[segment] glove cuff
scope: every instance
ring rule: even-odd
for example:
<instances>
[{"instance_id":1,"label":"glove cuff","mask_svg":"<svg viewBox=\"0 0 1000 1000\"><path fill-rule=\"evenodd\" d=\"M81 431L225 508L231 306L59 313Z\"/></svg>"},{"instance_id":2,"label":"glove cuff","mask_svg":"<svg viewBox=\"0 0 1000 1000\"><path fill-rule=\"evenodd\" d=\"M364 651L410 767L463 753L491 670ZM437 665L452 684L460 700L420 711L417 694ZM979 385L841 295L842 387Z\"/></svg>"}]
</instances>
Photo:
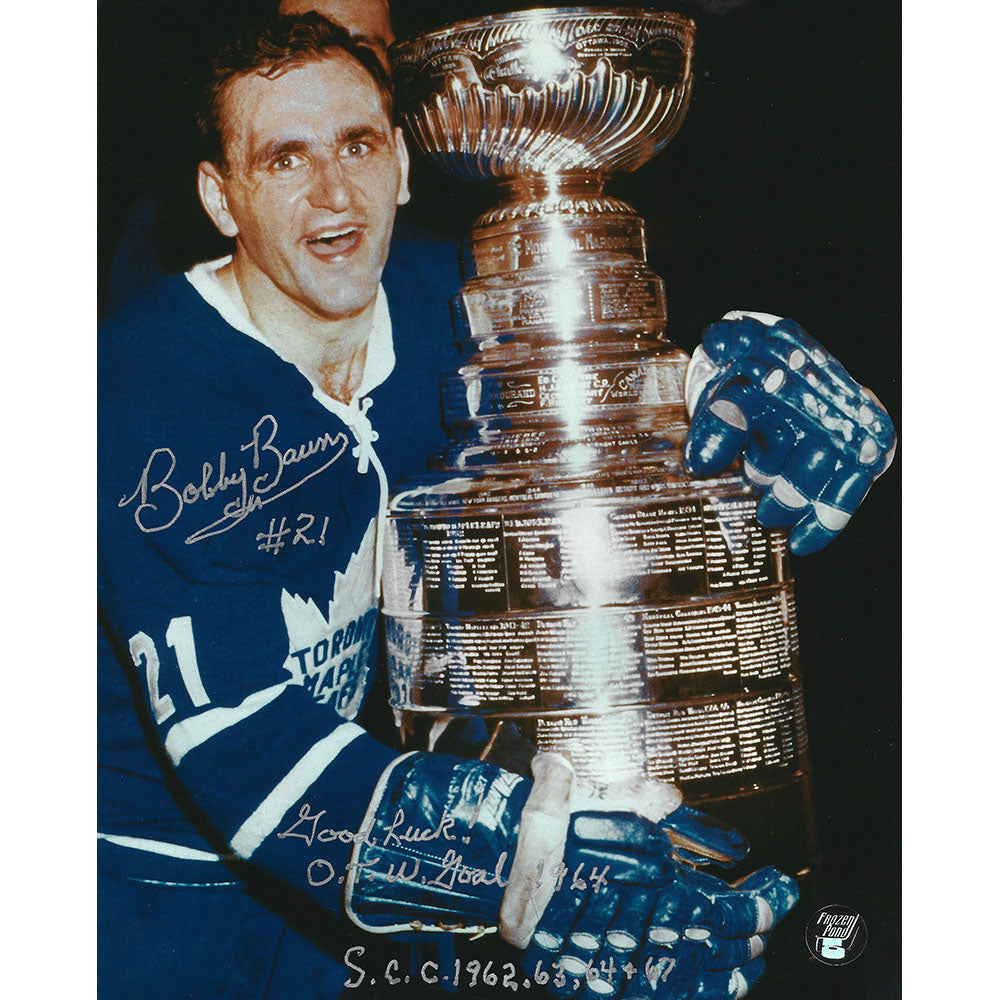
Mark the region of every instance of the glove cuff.
<instances>
[{"instance_id":1,"label":"glove cuff","mask_svg":"<svg viewBox=\"0 0 1000 1000\"><path fill-rule=\"evenodd\" d=\"M521 815L519 834L510 877L501 905L499 925L501 937L513 946L525 949L555 890L556 882L551 876L551 869L562 861L573 802L573 770L564 758L555 753L539 752L532 761L533 785Z\"/></svg>"},{"instance_id":2,"label":"glove cuff","mask_svg":"<svg viewBox=\"0 0 1000 1000\"><path fill-rule=\"evenodd\" d=\"M486 763L434 753L412 753L396 759L383 773L374 792L345 880L344 910L354 923L368 932L428 931L478 934L494 931L518 833L518 823L530 788L523 777Z\"/></svg>"},{"instance_id":3,"label":"glove cuff","mask_svg":"<svg viewBox=\"0 0 1000 1000\"><path fill-rule=\"evenodd\" d=\"M705 388L714 377L719 374L720 370L708 356L704 349L703 345L699 344L691 355L691 359L686 370L684 391L685 405L689 418L693 418L699 400Z\"/></svg>"}]
</instances>

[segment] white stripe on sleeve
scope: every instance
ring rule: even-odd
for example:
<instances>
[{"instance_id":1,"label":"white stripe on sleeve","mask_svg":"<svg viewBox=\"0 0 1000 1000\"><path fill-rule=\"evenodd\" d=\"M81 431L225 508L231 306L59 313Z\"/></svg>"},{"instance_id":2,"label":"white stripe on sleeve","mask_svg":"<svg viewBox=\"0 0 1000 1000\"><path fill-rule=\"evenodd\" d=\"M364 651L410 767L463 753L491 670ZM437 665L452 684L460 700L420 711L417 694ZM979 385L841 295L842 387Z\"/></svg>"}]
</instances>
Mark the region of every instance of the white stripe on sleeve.
<instances>
[{"instance_id":1,"label":"white stripe on sleeve","mask_svg":"<svg viewBox=\"0 0 1000 1000\"><path fill-rule=\"evenodd\" d=\"M344 748L365 732L359 725L344 722L329 735L312 746L242 825L231 840L231 845L236 854L245 859L249 858L269 834L274 830L285 814L294 805Z\"/></svg>"},{"instance_id":2,"label":"white stripe on sleeve","mask_svg":"<svg viewBox=\"0 0 1000 1000\"><path fill-rule=\"evenodd\" d=\"M136 849L180 859L219 862L221 858L216 854L172 843L143 838L109 834L98 832L97 836L99 840L104 840L120 846Z\"/></svg>"},{"instance_id":3,"label":"white stripe on sleeve","mask_svg":"<svg viewBox=\"0 0 1000 1000\"><path fill-rule=\"evenodd\" d=\"M175 724L168 733L164 742L169 756L176 767L188 752L219 733L252 715L270 703L281 694L291 681L286 681L250 695L239 706L215 708Z\"/></svg>"}]
</instances>

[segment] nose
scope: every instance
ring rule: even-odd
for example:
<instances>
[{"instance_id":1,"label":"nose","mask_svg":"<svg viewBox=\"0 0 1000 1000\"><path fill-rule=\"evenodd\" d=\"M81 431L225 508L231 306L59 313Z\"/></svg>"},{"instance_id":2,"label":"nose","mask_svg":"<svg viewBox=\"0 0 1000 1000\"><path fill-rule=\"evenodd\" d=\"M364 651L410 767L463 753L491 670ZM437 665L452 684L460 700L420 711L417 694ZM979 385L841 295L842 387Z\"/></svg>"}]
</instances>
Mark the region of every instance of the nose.
<instances>
[{"instance_id":1,"label":"nose","mask_svg":"<svg viewBox=\"0 0 1000 1000\"><path fill-rule=\"evenodd\" d=\"M336 156L324 158L316 164L310 178L309 200L313 207L329 209L338 212L343 212L352 206L354 191L348 172Z\"/></svg>"}]
</instances>

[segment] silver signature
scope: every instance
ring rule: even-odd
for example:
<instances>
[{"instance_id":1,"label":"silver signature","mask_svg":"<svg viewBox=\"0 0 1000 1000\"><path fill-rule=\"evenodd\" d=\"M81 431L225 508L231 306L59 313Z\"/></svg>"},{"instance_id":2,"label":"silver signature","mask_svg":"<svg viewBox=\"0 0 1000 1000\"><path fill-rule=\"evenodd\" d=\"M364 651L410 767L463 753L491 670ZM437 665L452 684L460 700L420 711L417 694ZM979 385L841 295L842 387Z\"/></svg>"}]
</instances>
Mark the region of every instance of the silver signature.
<instances>
[{"instance_id":1,"label":"silver signature","mask_svg":"<svg viewBox=\"0 0 1000 1000\"><path fill-rule=\"evenodd\" d=\"M250 452L250 463L230 471L226 451L220 453L217 467L209 462L203 462L201 481L180 486L171 482L177 463L176 455L171 448L161 447L152 451L140 475L137 486L131 495L120 499L117 506L125 507L138 500L133 517L140 530L149 533L165 530L176 522L185 508L232 490L237 494L223 509L222 516L187 536L184 543L191 544L230 530L250 514L293 491L337 461L350 443L345 433L327 433L297 446L281 448L275 442L278 432L278 421L272 414L264 414L253 427L249 441L240 446L240 452ZM322 456L325 460L301 476L290 470L315 456Z\"/></svg>"}]
</instances>

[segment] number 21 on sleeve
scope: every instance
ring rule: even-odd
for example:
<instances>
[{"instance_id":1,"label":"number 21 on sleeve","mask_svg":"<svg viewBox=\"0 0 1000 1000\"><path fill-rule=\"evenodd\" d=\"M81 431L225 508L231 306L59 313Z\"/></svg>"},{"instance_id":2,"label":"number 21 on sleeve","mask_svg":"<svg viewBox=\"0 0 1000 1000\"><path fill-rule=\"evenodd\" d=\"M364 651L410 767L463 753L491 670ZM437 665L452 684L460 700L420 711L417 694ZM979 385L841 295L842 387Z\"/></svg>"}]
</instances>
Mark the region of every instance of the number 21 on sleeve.
<instances>
[{"instance_id":1,"label":"number 21 on sleeve","mask_svg":"<svg viewBox=\"0 0 1000 1000\"><path fill-rule=\"evenodd\" d=\"M197 708L211 703L200 676L195 648L191 616L172 618L165 634L167 646L175 651L182 681L192 703ZM157 724L161 724L174 714L175 707L170 695L160 695L159 686L160 659L154 642L150 636L140 631L129 639L129 650L136 667L141 667L145 661L146 681L151 707Z\"/></svg>"}]
</instances>

